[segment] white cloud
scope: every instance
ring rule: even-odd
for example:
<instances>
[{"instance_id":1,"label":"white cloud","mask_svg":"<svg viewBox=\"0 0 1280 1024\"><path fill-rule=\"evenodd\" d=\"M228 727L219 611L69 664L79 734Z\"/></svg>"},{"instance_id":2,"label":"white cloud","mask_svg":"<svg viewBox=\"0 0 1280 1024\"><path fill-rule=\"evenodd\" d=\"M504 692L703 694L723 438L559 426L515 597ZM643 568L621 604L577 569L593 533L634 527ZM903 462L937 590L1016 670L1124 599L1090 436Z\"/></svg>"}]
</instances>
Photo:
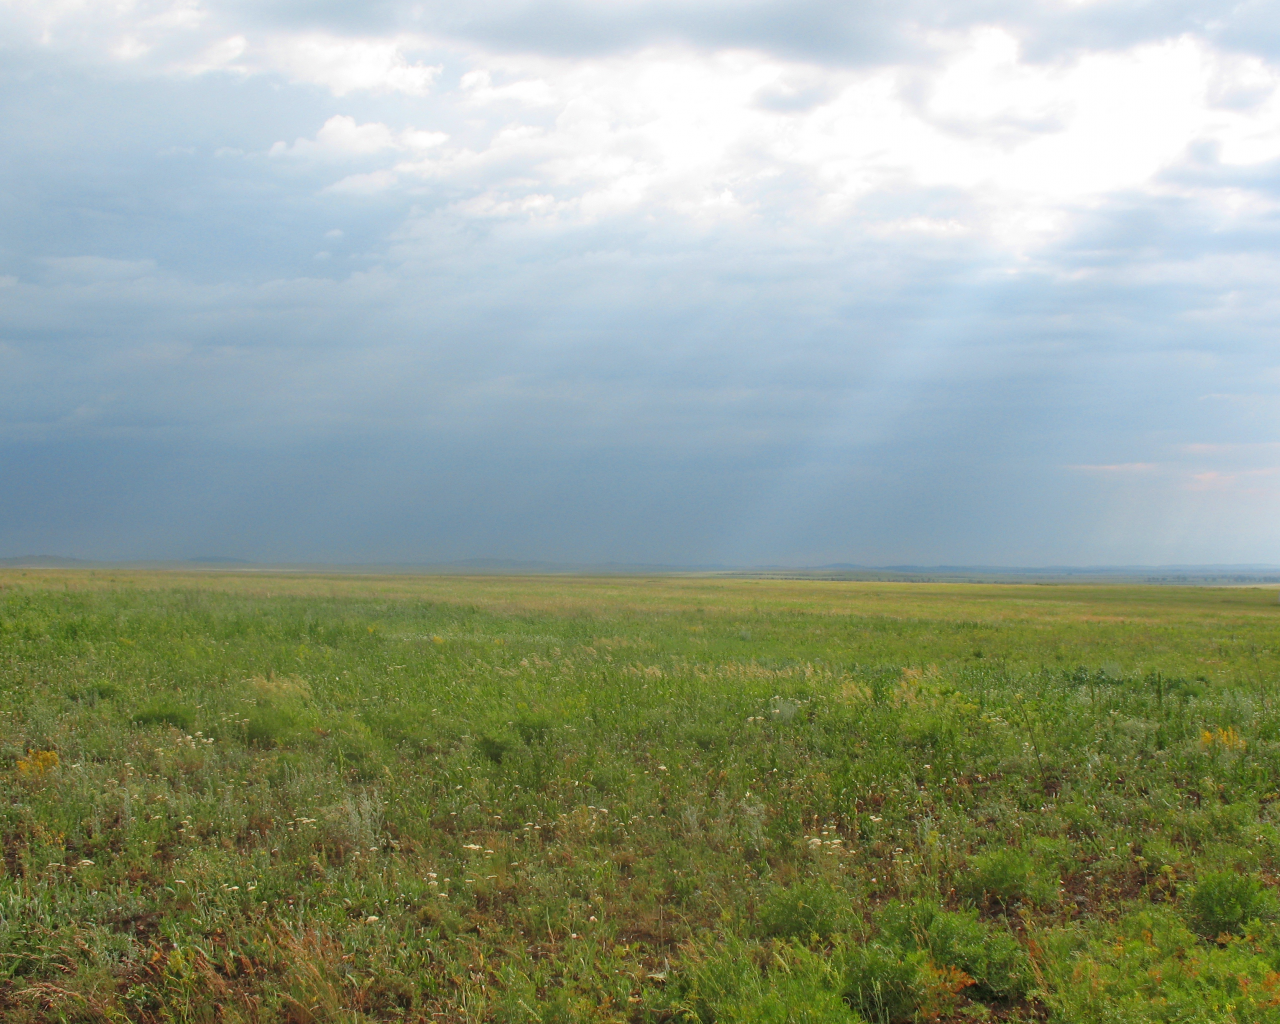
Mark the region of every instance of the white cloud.
<instances>
[{"instance_id":1,"label":"white cloud","mask_svg":"<svg viewBox=\"0 0 1280 1024\"><path fill-rule=\"evenodd\" d=\"M394 170L381 170L373 172L349 175L327 187L324 192L334 194L371 195L383 192L397 185L400 177Z\"/></svg>"},{"instance_id":2,"label":"white cloud","mask_svg":"<svg viewBox=\"0 0 1280 1024\"><path fill-rule=\"evenodd\" d=\"M442 68L414 57L430 42L413 35L368 36L292 30L256 23L251 13L216 2L205 4L195 0L9 0L0 9L0 18L8 12L9 34L44 48L75 53L88 60L101 59L135 65L138 73L191 76L215 72L278 75L293 83L321 86L338 98L357 93L427 96Z\"/></svg>"},{"instance_id":3,"label":"white cloud","mask_svg":"<svg viewBox=\"0 0 1280 1024\"><path fill-rule=\"evenodd\" d=\"M1168 193L1188 190L1159 180L1195 144L1213 143L1230 163L1256 164L1280 157L1280 79L1255 59L1226 57L1192 37L1051 63L1025 62L1011 33L990 28L934 41L946 54L928 73L884 67L857 72L825 69L744 51L710 53L670 46L593 60L473 54L456 90L435 97L441 116L468 118L468 144L443 151L444 132L394 133L385 124L333 117L313 142L276 145L275 155L388 155L385 167L340 179L335 190L374 191L438 181L469 194L459 209L596 219L652 205L699 217L711 211L763 214L770 210L825 221L855 212L878 220L868 200L884 190L949 189L968 196L971 208L963 217L896 210L880 230L954 234L983 232L1017 250L1042 243L1071 228L1077 208L1126 189ZM331 45L344 56L318 61L335 93L357 80L371 89L400 43ZM1195 185L1191 190L1245 217L1267 202L1239 186L1232 195ZM1250 104L1225 107L1219 101L1238 81L1249 90ZM293 43L293 54L330 52L312 39ZM762 97L803 95L804 103L760 102ZM366 68L343 79L337 67Z\"/></svg>"},{"instance_id":4,"label":"white cloud","mask_svg":"<svg viewBox=\"0 0 1280 1024\"><path fill-rule=\"evenodd\" d=\"M558 98L556 89L550 82L540 79L527 79L514 81L499 87L493 86L490 72L484 69L477 69L462 75L459 84L469 102L479 105L509 102L531 107L555 106Z\"/></svg>"},{"instance_id":5,"label":"white cloud","mask_svg":"<svg viewBox=\"0 0 1280 1024\"><path fill-rule=\"evenodd\" d=\"M405 51L422 47L420 41L405 37L386 39L353 39L330 35L311 34L280 36L266 43L266 58L258 58L265 67L277 69L294 81L322 86L339 98L360 90L376 93L401 93L413 96L425 96L442 70L440 66L411 62Z\"/></svg>"},{"instance_id":6,"label":"white cloud","mask_svg":"<svg viewBox=\"0 0 1280 1024\"><path fill-rule=\"evenodd\" d=\"M449 137L444 133L407 129L397 133L381 122L358 124L352 116L336 115L327 120L314 139L299 138L292 144L277 142L271 148L269 155L274 157L331 158L347 158L367 156L389 150L420 152L443 144Z\"/></svg>"},{"instance_id":7,"label":"white cloud","mask_svg":"<svg viewBox=\"0 0 1280 1024\"><path fill-rule=\"evenodd\" d=\"M274 144L270 152L270 156L301 156L326 155L351 156L366 155L395 147L395 136L387 125L380 123L357 124L354 118L344 115L335 115L326 121L313 140L299 138L291 146L281 141Z\"/></svg>"},{"instance_id":8,"label":"white cloud","mask_svg":"<svg viewBox=\"0 0 1280 1024\"><path fill-rule=\"evenodd\" d=\"M235 34L213 42L193 58L177 63L175 70L187 75L197 75L219 71L230 71L242 74L250 74L250 69L240 61L250 47L247 37L242 34Z\"/></svg>"},{"instance_id":9,"label":"white cloud","mask_svg":"<svg viewBox=\"0 0 1280 1024\"><path fill-rule=\"evenodd\" d=\"M934 59L850 67L777 57L757 50L669 43L595 58L495 52L418 32L352 33L256 26L236 9L188 0L144 0L122 5L88 0L15 6L50 36L98 35L105 49L171 74L266 74L325 89L336 97L393 95L429 100L440 122L466 126L466 144L445 152L443 131L394 131L383 121L334 114L315 139L276 144L273 155L384 158L385 165L335 180L334 190L376 191L448 182L466 208L526 210L596 219L652 205L687 214L782 215L828 222L853 213L876 220L869 197L905 189L952 189L970 200L964 216L895 209L881 230L982 232L1021 252L1071 229L1076 211L1109 194L1130 190L1188 192L1248 217L1265 205L1251 189L1219 190L1157 181L1194 146L1210 145L1226 164L1246 168L1280 158L1280 70L1263 59L1220 51L1203 37L1187 36L1031 61L1019 51L1020 22L944 32L914 28L916 43ZM445 62L459 71L456 88L439 88ZM552 207L525 199L551 195Z\"/></svg>"}]
</instances>

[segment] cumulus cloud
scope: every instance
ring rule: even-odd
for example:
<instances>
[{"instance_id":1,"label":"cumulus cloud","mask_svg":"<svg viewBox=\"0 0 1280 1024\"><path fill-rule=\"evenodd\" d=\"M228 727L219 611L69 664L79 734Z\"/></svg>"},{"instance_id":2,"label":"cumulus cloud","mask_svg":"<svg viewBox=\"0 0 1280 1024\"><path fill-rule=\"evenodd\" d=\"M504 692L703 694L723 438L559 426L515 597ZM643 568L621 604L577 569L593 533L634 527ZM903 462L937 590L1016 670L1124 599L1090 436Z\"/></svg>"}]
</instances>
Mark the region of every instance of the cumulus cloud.
<instances>
[{"instance_id":1,"label":"cumulus cloud","mask_svg":"<svg viewBox=\"0 0 1280 1024\"><path fill-rule=\"evenodd\" d=\"M388 164L338 183L368 191L441 182L473 194L468 206L479 214L596 217L657 202L693 215L754 214L782 208L819 223L902 189L947 190L966 199L945 215L895 209L882 230L938 232L982 231L1021 247L1070 228L1081 204L1129 190L1192 196L1236 218L1270 208L1270 195L1238 184L1229 191L1162 176L1186 164L1190 153L1212 150L1217 166L1265 166L1280 157L1276 112L1280 82L1259 72L1254 60L1220 54L1190 37L1118 53L1097 53L1052 66L1024 62L1014 36L992 27L957 41L928 78L904 85L896 68L825 75L819 101L807 81L815 69L739 52L708 54L686 50L647 50L621 59L567 61L489 56L484 66L465 71L444 101L469 120L465 142L436 151L449 134L430 127L393 130L377 122L359 126L345 114L330 119L313 142L279 143L272 153L387 153ZM1217 99L1232 81L1247 83L1253 97L1247 106L1223 107ZM808 95L804 104L780 108L760 96ZM413 149L433 152L415 160L402 154Z\"/></svg>"},{"instance_id":2,"label":"cumulus cloud","mask_svg":"<svg viewBox=\"0 0 1280 1024\"><path fill-rule=\"evenodd\" d=\"M379 93L401 93L411 96L425 96L442 68L410 60L405 51L414 42L402 39L351 39L326 35L309 35L278 37L270 42L261 61L267 68L280 68L292 81L324 86L335 96L342 97L356 91Z\"/></svg>"},{"instance_id":3,"label":"cumulus cloud","mask_svg":"<svg viewBox=\"0 0 1280 1024\"><path fill-rule=\"evenodd\" d=\"M395 132L381 122L358 124L354 118L344 115L335 115L327 120L313 139L299 138L291 145L280 141L272 145L269 155L275 157L316 157L338 159L367 156L390 150L424 151L440 145L448 139L448 134L411 129Z\"/></svg>"}]
</instances>

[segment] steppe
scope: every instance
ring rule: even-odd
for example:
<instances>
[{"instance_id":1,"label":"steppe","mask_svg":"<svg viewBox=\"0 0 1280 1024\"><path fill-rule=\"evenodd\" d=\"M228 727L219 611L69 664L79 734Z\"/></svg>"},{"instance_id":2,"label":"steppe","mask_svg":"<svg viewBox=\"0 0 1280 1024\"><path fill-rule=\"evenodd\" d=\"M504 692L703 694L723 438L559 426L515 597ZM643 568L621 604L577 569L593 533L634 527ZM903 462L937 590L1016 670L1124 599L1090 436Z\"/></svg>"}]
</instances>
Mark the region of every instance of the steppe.
<instances>
[{"instance_id":1,"label":"steppe","mask_svg":"<svg viewBox=\"0 0 1280 1024\"><path fill-rule=\"evenodd\" d=\"M758 580L683 576L444 576L12 569L0 570L0 1013L6 1021L266 1022L465 1021L793 1022L1047 1020L1064 1022L1280 1022L1280 610L1274 589L1249 588Z\"/></svg>"}]
</instances>

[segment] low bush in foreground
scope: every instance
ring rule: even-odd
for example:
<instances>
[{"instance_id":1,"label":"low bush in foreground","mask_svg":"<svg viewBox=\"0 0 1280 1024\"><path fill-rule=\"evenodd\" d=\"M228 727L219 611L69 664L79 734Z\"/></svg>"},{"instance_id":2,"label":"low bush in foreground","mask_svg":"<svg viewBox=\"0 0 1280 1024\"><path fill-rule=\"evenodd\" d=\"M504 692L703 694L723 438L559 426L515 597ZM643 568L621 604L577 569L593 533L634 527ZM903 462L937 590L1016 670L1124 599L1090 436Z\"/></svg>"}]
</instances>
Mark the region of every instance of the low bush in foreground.
<instances>
[{"instance_id":1,"label":"low bush in foreground","mask_svg":"<svg viewBox=\"0 0 1280 1024\"><path fill-rule=\"evenodd\" d=\"M1276 896L1257 876L1228 871L1211 871L1201 874L1187 900L1188 921L1194 930L1204 937L1212 939L1241 935L1252 924L1256 930L1265 922L1274 921L1280 911Z\"/></svg>"}]
</instances>

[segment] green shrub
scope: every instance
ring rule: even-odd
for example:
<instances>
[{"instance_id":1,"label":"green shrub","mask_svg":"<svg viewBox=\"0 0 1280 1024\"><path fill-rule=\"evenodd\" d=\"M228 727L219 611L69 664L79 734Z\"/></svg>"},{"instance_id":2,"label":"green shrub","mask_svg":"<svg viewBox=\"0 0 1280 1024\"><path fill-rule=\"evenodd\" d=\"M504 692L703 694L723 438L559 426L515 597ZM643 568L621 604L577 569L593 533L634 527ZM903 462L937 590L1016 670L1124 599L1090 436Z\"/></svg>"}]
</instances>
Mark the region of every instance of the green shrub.
<instances>
[{"instance_id":1,"label":"green shrub","mask_svg":"<svg viewBox=\"0 0 1280 1024\"><path fill-rule=\"evenodd\" d=\"M1072 834L1078 837L1092 837L1102 826L1102 818L1095 807L1082 800L1066 800L1058 804L1057 811Z\"/></svg>"},{"instance_id":2,"label":"green shrub","mask_svg":"<svg viewBox=\"0 0 1280 1024\"><path fill-rule=\"evenodd\" d=\"M407 709L397 708L392 711L384 711L380 713L366 713L364 717L372 732L393 747L405 746L409 751L420 755L434 753L440 736L432 715L419 709Z\"/></svg>"},{"instance_id":3,"label":"green shrub","mask_svg":"<svg viewBox=\"0 0 1280 1024\"><path fill-rule=\"evenodd\" d=\"M685 735L686 740L704 752L710 751L719 745L722 740L722 734L712 729L698 728L692 728L687 731Z\"/></svg>"},{"instance_id":4,"label":"green shrub","mask_svg":"<svg viewBox=\"0 0 1280 1024\"><path fill-rule=\"evenodd\" d=\"M251 712L245 728L245 738L248 743L263 748L275 747L286 740L296 727L296 718L292 713L286 710L269 706L260 706Z\"/></svg>"},{"instance_id":5,"label":"green shrub","mask_svg":"<svg viewBox=\"0 0 1280 1024\"><path fill-rule=\"evenodd\" d=\"M706 1024L713 1024L728 1007L739 1003L752 994L758 995L763 986L761 972L742 948L729 947L699 962L694 962L677 976L671 991L677 1005L686 1016Z\"/></svg>"},{"instance_id":6,"label":"green shrub","mask_svg":"<svg viewBox=\"0 0 1280 1024\"><path fill-rule=\"evenodd\" d=\"M811 979L787 977L757 996L736 1005L726 1005L717 1017L718 1021L737 1024L855 1024L858 1020L838 992L816 985Z\"/></svg>"},{"instance_id":7,"label":"green shrub","mask_svg":"<svg viewBox=\"0 0 1280 1024\"><path fill-rule=\"evenodd\" d=\"M790 938L807 939L814 935L824 939L837 932L848 930L855 921L850 898L846 892L822 881L808 881L773 890L763 900L757 913L757 920L766 935Z\"/></svg>"},{"instance_id":8,"label":"green shrub","mask_svg":"<svg viewBox=\"0 0 1280 1024\"><path fill-rule=\"evenodd\" d=\"M488 735L480 735L476 741L476 748L483 757L495 764L500 764L505 756L512 748L511 742L501 738Z\"/></svg>"},{"instance_id":9,"label":"green shrub","mask_svg":"<svg viewBox=\"0 0 1280 1024\"><path fill-rule=\"evenodd\" d=\"M1276 934L1261 935L1258 942L1233 942L1217 946L1200 941L1170 909L1150 906L1126 916L1114 925L1077 927L1042 934L1044 941L1045 999L1057 1020L1074 1024L1214 1024L1280 1024L1275 968Z\"/></svg>"},{"instance_id":10,"label":"green shrub","mask_svg":"<svg viewBox=\"0 0 1280 1024\"><path fill-rule=\"evenodd\" d=\"M342 769L352 772L358 779L365 780L375 777L378 773L380 760L379 756L380 750L375 738L367 725L351 716L344 716L335 723L328 737L328 743L333 759Z\"/></svg>"},{"instance_id":11,"label":"green shrub","mask_svg":"<svg viewBox=\"0 0 1280 1024\"><path fill-rule=\"evenodd\" d=\"M1135 863L1148 875L1154 876L1164 873L1176 873L1178 867L1185 859L1182 853L1176 845L1157 837L1144 839L1140 848L1134 848Z\"/></svg>"},{"instance_id":12,"label":"green shrub","mask_svg":"<svg viewBox=\"0 0 1280 1024\"><path fill-rule=\"evenodd\" d=\"M974 910L951 912L941 909L937 902L924 901L912 904L892 903L877 917L883 938L907 950L924 950L936 966L956 968L972 978L977 988L972 994L985 998L1016 999L1025 995L1031 984L1030 964L1025 952L1011 933L980 921Z\"/></svg>"},{"instance_id":13,"label":"green shrub","mask_svg":"<svg viewBox=\"0 0 1280 1024\"><path fill-rule=\"evenodd\" d=\"M854 1009L876 1024L892 1024L912 1020L927 994L924 972L928 957L923 951L908 951L899 947L874 942L842 948L837 957L841 975L842 993Z\"/></svg>"},{"instance_id":14,"label":"green shrub","mask_svg":"<svg viewBox=\"0 0 1280 1024\"><path fill-rule=\"evenodd\" d=\"M1242 934L1245 924L1256 919L1273 920L1280 912L1280 906L1274 893L1265 887L1258 877L1224 871L1204 873L1200 878L1187 902L1186 915L1190 926L1203 937L1214 938L1223 934Z\"/></svg>"},{"instance_id":15,"label":"green shrub","mask_svg":"<svg viewBox=\"0 0 1280 1024\"><path fill-rule=\"evenodd\" d=\"M133 723L141 726L166 725L186 731L190 730L195 719L193 710L168 699L159 699L144 706L132 716Z\"/></svg>"},{"instance_id":16,"label":"green shrub","mask_svg":"<svg viewBox=\"0 0 1280 1024\"><path fill-rule=\"evenodd\" d=\"M523 743L527 745L545 741L554 725L550 716L544 713L526 713L518 716L513 723L517 733Z\"/></svg>"},{"instance_id":17,"label":"green shrub","mask_svg":"<svg viewBox=\"0 0 1280 1024\"><path fill-rule=\"evenodd\" d=\"M947 716L937 713L920 713L914 718L904 722L900 735L901 742L908 748L914 747L932 753L954 744L957 733L955 725Z\"/></svg>"},{"instance_id":18,"label":"green shrub","mask_svg":"<svg viewBox=\"0 0 1280 1024\"><path fill-rule=\"evenodd\" d=\"M929 931L929 952L937 964L957 967L973 979L980 995L1003 999L1022 998L1031 987L1032 976L1027 955L1015 937L1007 931L982 924L973 912L940 914Z\"/></svg>"},{"instance_id":19,"label":"green shrub","mask_svg":"<svg viewBox=\"0 0 1280 1024\"><path fill-rule=\"evenodd\" d=\"M1011 847L1004 847L971 858L968 872L963 874L957 887L962 894L975 901L991 898L1005 906L1017 901L1033 899L1039 889L1032 859L1025 851Z\"/></svg>"},{"instance_id":20,"label":"green shrub","mask_svg":"<svg viewBox=\"0 0 1280 1024\"><path fill-rule=\"evenodd\" d=\"M707 1024L863 1024L842 997L839 975L820 957L800 947L785 947L778 952L768 972L763 971L741 948L729 947L695 965L675 984L678 995L677 1009L685 1018Z\"/></svg>"},{"instance_id":21,"label":"green shrub","mask_svg":"<svg viewBox=\"0 0 1280 1024\"><path fill-rule=\"evenodd\" d=\"M69 695L75 701L93 706L99 701L113 699L118 695L118 688L113 684L103 681L88 684L72 691Z\"/></svg>"}]
</instances>

